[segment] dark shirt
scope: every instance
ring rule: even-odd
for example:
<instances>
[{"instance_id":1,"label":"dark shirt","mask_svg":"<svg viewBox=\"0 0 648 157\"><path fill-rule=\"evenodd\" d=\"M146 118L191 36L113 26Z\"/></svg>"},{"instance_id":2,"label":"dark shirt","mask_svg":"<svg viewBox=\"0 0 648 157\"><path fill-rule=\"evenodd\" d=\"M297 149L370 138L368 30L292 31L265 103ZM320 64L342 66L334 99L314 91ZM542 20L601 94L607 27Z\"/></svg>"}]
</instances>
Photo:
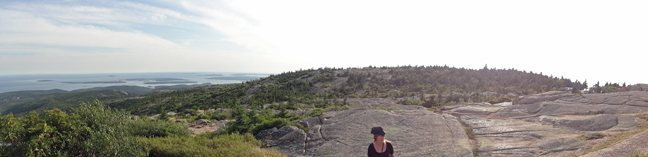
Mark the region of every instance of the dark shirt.
<instances>
[{"instance_id":1,"label":"dark shirt","mask_svg":"<svg viewBox=\"0 0 648 157\"><path fill-rule=\"evenodd\" d=\"M369 146L368 151L368 156L371 157L389 157L394 153L393 150L392 144L390 142L386 142L386 146L387 147L383 146L384 147L379 149L384 149L382 153L378 153L376 149L375 150L374 145L372 142Z\"/></svg>"}]
</instances>

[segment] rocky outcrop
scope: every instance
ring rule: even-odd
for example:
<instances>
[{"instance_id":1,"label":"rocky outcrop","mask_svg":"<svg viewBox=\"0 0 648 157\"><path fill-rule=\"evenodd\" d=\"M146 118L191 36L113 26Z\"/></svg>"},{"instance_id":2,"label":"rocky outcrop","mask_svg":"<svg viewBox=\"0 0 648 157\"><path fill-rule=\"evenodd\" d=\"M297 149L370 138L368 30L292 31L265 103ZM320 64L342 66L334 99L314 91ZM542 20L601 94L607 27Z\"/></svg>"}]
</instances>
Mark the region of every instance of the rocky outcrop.
<instances>
[{"instance_id":1,"label":"rocky outcrop","mask_svg":"<svg viewBox=\"0 0 648 157\"><path fill-rule=\"evenodd\" d=\"M591 157L612 156L618 156L625 157L634 155L639 154L644 154L648 153L648 139L648 130L638 134L617 144L611 146L582 156L583 157Z\"/></svg>"},{"instance_id":2,"label":"rocky outcrop","mask_svg":"<svg viewBox=\"0 0 648 157\"><path fill-rule=\"evenodd\" d=\"M304 135L304 141L293 137L293 142L281 143L279 139L285 139L284 134L277 133L280 129L271 129L260 131L255 137L261 140L272 148L276 148L291 156L366 156L367 147L373 140L373 135L369 133L373 126L382 126L387 132L386 139L392 141L397 156L473 156L472 147L469 139L461 124L455 116L438 114L428 111L424 107L395 104L391 99L374 98L372 99L348 99L353 103L364 104L355 106L350 110L326 112L320 117L307 118L300 121L304 126L309 126L308 133ZM395 109L391 111L382 110L377 108ZM291 134L299 134L297 130L293 130ZM301 153L296 148L301 147Z\"/></svg>"},{"instance_id":3,"label":"rocky outcrop","mask_svg":"<svg viewBox=\"0 0 648 157\"><path fill-rule=\"evenodd\" d=\"M293 127L287 131L278 131L286 128L263 130L256 137L269 144L271 148L277 148L291 156L366 156L366 150L373 138L369 131L373 126L382 126L387 132L386 139L391 140L397 156L566 156L578 155L611 138L605 135L638 130L637 125L646 121L635 116L635 114L648 112L648 92L632 91L619 93L574 95L567 92L550 92L522 97L512 102L495 104L481 103L446 106L436 111L432 112L423 107L395 104L399 99L378 98L358 99L348 99L347 103L358 104L349 110L325 112L321 117L306 118L299 122L309 128L307 133ZM644 132L616 145L589 154L595 156L616 156L619 151L639 151L648 152L645 142L648 138L648 133ZM632 155L620 153L624 156ZM282 139L292 139L287 141Z\"/></svg>"},{"instance_id":4,"label":"rocky outcrop","mask_svg":"<svg viewBox=\"0 0 648 157\"><path fill-rule=\"evenodd\" d=\"M370 110L359 109L336 112L329 112L324 115L324 124L313 127L309 132L306 144L306 156L366 156L367 147L373 140L373 136L370 132L371 128L375 126L382 126L387 132L386 139L391 140L394 146L394 151L400 156L471 156L472 152L468 137L464 131L461 125L455 117L448 115L440 115L422 110L410 110L398 112L390 112L382 110Z\"/></svg>"},{"instance_id":5,"label":"rocky outcrop","mask_svg":"<svg viewBox=\"0 0 648 157\"><path fill-rule=\"evenodd\" d=\"M608 114L603 114L597 116L581 119L568 119L556 120L554 124L554 126L559 127L563 127L577 130L582 131L600 131L609 129L617 125L618 123L618 119L616 116Z\"/></svg>"},{"instance_id":6,"label":"rocky outcrop","mask_svg":"<svg viewBox=\"0 0 648 157\"><path fill-rule=\"evenodd\" d=\"M264 146L281 150L284 153L291 156L300 156L304 154L304 149L306 137L306 133L302 130L294 126L284 126L279 129L275 128L259 131L255 136L255 138L261 140Z\"/></svg>"},{"instance_id":7,"label":"rocky outcrop","mask_svg":"<svg viewBox=\"0 0 648 157\"><path fill-rule=\"evenodd\" d=\"M634 85L628 86L628 90L633 91L648 91L648 84L638 84Z\"/></svg>"},{"instance_id":8,"label":"rocky outcrop","mask_svg":"<svg viewBox=\"0 0 648 157\"><path fill-rule=\"evenodd\" d=\"M459 117L464 123L470 127L480 145L478 149L479 156L570 156L577 155L607 139L602 137L587 139L580 139L581 135L602 134L611 134L636 129L636 125L642 120L631 115L648 111L647 92L631 92L600 94L587 94L580 96L558 91L526 96L517 100L511 105L493 105L486 103L470 104L445 107L440 110L442 114L451 114Z\"/></svg>"},{"instance_id":9,"label":"rocky outcrop","mask_svg":"<svg viewBox=\"0 0 648 157\"><path fill-rule=\"evenodd\" d=\"M648 95L644 92L635 91L603 94L587 94L580 96L572 95L567 92L550 92L523 97L519 100L514 101L513 106L501 110L491 116L491 118L506 118L535 115L549 115L553 116L568 115L580 115L603 114L625 114L640 113L648 111Z\"/></svg>"}]
</instances>

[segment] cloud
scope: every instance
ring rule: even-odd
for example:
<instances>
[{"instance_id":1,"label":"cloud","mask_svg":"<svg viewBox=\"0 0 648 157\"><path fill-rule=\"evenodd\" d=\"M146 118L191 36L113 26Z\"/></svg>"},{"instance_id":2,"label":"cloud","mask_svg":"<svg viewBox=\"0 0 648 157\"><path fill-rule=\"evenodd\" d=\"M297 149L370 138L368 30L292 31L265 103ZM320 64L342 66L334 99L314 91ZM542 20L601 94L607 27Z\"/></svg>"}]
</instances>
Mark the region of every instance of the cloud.
<instances>
[{"instance_id":1,"label":"cloud","mask_svg":"<svg viewBox=\"0 0 648 157\"><path fill-rule=\"evenodd\" d=\"M186 3L189 9L198 9L186 13L182 8L162 8L140 3L126 2L116 2L101 6L78 3L16 3L0 6L0 63L0 73L5 74L36 73L92 73L115 72L149 72L194 71L247 72L277 71L276 67L289 65L292 63L282 63L280 57L265 53L245 53L259 51L255 48L265 44L257 40L251 32L253 26L245 19L234 13L223 11L215 15L207 8L191 3ZM226 43L233 43L257 50L241 51L232 51L226 49L236 49ZM164 34L150 34L152 26L167 26L158 31ZM185 33L183 38L167 35L172 31ZM224 36L210 36L205 31L221 32ZM138 29L144 25L142 31ZM211 46L216 48L203 48Z\"/></svg>"},{"instance_id":2,"label":"cloud","mask_svg":"<svg viewBox=\"0 0 648 157\"><path fill-rule=\"evenodd\" d=\"M122 1L26 2L10 2L0 5L0 62L0 66L16 66L21 63L8 60L17 59L26 62L37 60L54 64L59 64L42 58L57 58L71 63L96 64L92 66L108 71L170 71L191 69L213 71L225 70L255 72L277 72L314 67L352 67L372 65L448 65L457 67L480 68L487 64L492 67L537 71L574 78L603 78L603 74L589 69L603 69L621 76L620 66L609 66L610 62L590 62L609 58L624 59L628 67L641 67L641 57L626 57L644 53L648 49L642 44L648 42L648 23L644 20L647 16L646 3L641 1L630 1L615 3L580 1L424 1L313 1L291 0L260 1L254 0L220 1L185 0L143 1L135 2ZM572 72L582 65L589 65L583 72ZM58 69L79 69L79 67L61 65ZM119 66L110 67L98 64L119 63ZM75 61L80 58L91 61Z\"/></svg>"},{"instance_id":3,"label":"cloud","mask_svg":"<svg viewBox=\"0 0 648 157\"><path fill-rule=\"evenodd\" d=\"M0 32L4 37L0 39L0 44L14 44L43 45L83 47L118 48L134 50L143 50L152 48L161 49L169 49L180 48L180 46L174 43L155 36L150 35L139 32L132 32L114 31L101 27L90 25L56 25L42 18L35 17L19 12L0 10L0 20L3 21L0 25Z\"/></svg>"}]
</instances>

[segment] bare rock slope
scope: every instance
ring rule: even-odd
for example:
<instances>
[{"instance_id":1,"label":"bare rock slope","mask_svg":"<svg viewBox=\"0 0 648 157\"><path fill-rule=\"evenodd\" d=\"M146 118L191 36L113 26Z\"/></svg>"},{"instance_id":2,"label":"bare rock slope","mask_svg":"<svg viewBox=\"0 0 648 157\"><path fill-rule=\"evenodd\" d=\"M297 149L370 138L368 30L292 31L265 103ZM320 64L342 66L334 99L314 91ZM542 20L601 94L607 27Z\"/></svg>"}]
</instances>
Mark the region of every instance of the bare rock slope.
<instances>
[{"instance_id":1,"label":"bare rock slope","mask_svg":"<svg viewBox=\"0 0 648 157\"><path fill-rule=\"evenodd\" d=\"M420 106L412 106L395 104L395 99L385 99L377 98L348 100L362 105L354 106L351 110L327 112L320 118L308 118L301 121L311 128L306 133L298 129L280 129L293 131L280 136L285 139L272 137L257 134L257 138L275 140L270 148L277 148L291 156L366 156L366 151L373 138L369 132L372 126L381 126L386 129L387 139L392 141L397 156L568 156L579 155L611 138L609 137L600 137L588 139L578 138L584 135L604 135L639 130L636 125L645 121L633 115L648 112L648 92L633 91L620 93L575 95L566 92L550 92L528 96L517 99L513 102L496 104L482 103L447 106L435 112L431 112ZM626 152L646 152L647 145L642 143L648 138L648 132L643 132L617 144L586 155L604 156ZM276 142L282 140L291 142Z\"/></svg>"},{"instance_id":2,"label":"bare rock slope","mask_svg":"<svg viewBox=\"0 0 648 157\"><path fill-rule=\"evenodd\" d=\"M550 92L528 96L518 99L512 104L500 104L496 105L484 104L474 104L445 107L440 110L445 114L451 114L459 117L466 124L471 127L475 136L479 142L478 151L479 156L569 156L578 155L608 139L607 138L584 140L577 137L588 134L613 134L621 132L637 130L636 125L644 120L633 116L634 114L648 112L648 92L629 92L602 94L588 94L580 96L574 95L567 92ZM483 112L473 112L477 110Z\"/></svg>"}]
</instances>

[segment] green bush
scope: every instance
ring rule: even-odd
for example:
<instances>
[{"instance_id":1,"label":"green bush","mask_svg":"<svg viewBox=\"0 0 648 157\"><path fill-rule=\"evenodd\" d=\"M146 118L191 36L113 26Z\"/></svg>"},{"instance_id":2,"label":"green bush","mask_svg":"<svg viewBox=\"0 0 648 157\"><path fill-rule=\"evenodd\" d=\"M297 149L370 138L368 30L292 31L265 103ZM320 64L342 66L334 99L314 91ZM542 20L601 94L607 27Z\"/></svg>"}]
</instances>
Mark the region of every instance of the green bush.
<instances>
[{"instance_id":1,"label":"green bush","mask_svg":"<svg viewBox=\"0 0 648 157\"><path fill-rule=\"evenodd\" d=\"M170 121L158 120L154 120L147 118L141 118L141 119L128 122L128 127L132 135L144 137L156 137L179 136L189 136L190 132L187 127L183 125L179 125L175 123Z\"/></svg>"},{"instance_id":2,"label":"green bush","mask_svg":"<svg viewBox=\"0 0 648 157\"><path fill-rule=\"evenodd\" d=\"M303 127L302 125L288 120L283 118L271 118L273 119L268 119L264 120L258 124L256 124L254 128L249 132L252 133L256 133L259 131L267 129L270 129L274 127L280 128L287 125L291 125L296 126L300 128L304 128Z\"/></svg>"},{"instance_id":3,"label":"green bush","mask_svg":"<svg viewBox=\"0 0 648 157\"><path fill-rule=\"evenodd\" d=\"M265 114L258 114L254 111L246 112L241 108L236 108L233 113L236 115L236 121L231 121L226 124L227 126L224 133L238 133L242 134L249 133L254 134L260 130L267 129L275 127L279 128L287 125L291 125L296 126L303 129L303 126L301 124L291 121L303 118L303 117L293 115L295 114L290 114L285 110L282 111L276 114L269 113Z\"/></svg>"},{"instance_id":4,"label":"green bush","mask_svg":"<svg viewBox=\"0 0 648 157\"><path fill-rule=\"evenodd\" d=\"M317 109L313 109L310 113L309 112L307 116L310 117L319 117L323 114L324 110L321 108L315 108Z\"/></svg>"},{"instance_id":5,"label":"green bush","mask_svg":"<svg viewBox=\"0 0 648 157\"><path fill-rule=\"evenodd\" d=\"M250 134L238 135L240 134L226 134L222 135L219 135L212 138L206 136L188 137L177 137L155 138L138 138L151 148L150 156L180 157L191 156L285 156L276 150L264 149L260 149L261 145L261 142L257 140Z\"/></svg>"},{"instance_id":6,"label":"green bush","mask_svg":"<svg viewBox=\"0 0 648 157\"><path fill-rule=\"evenodd\" d=\"M215 113L211 114L211 119L218 120L224 120L232 118L231 113L229 112L224 112L222 113Z\"/></svg>"},{"instance_id":7,"label":"green bush","mask_svg":"<svg viewBox=\"0 0 648 157\"><path fill-rule=\"evenodd\" d=\"M213 118L209 115L205 114L201 115L200 115L195 118L195 120L204 119L209 119Z\"/></svg>"},{"instance_id":8,"label":"green bush","mask_svg":"<svg viewBox=\"0 0 648 157\"><path fill-rule=\"evenodd\" d=\"M111 109L104 106L99 100L89 104L82 104L77 108L72 109L72 114L67 114L59 109L47 110L43 116L33 111L29 116L22 118L16 118L11 114L0 117L0 140L12 144L0 148L0 156L283 156L275 150L261 149L261 143L249 134L240 135L236 134L229 135L222 132L203 135L196 137L190 137L187 128L169 121L148 119L148 118L132 121L127 118L131 115L125 112ZM253 112L249 112L240 115L252 115L254 124L260 123L259 127L265 126L282 125L290 121L269 121L264 117Z\"/></svg>"},{"instance_id":9,"label":"green bush","mask_svg":"<svg viewBox=\"0 0 648 157\"><path fill-rule=\"evenodd\" d=\"M488 102L492 104L495 104L505 102L512 102L513 100L513 99L507 96L500 96L500 97L493 99L489 100Z\"/></svg>"},{"instance_id":10,"label":"green bush","mask_svg":"<svg viewBox=\"0 0 648 157\"><path fill-rule=\"evenodd\" d=\"M12 145L8 147L1 147L3 156L147 156L149 150L141 144L138 140L131 136L127 129L126 124L128 114L122 111L113 110L104 106L101 102L97 101L89 104L82 104L77 108L72 109L72 114L67 114L58 109L45 111L45 115L40 116L33 110L28 117L22 118L15 118L11 114L0 118L0 141L8 142Z\"/></svg>"},{"instance_id":11,"label":"green bush","mask_svg":"<svg viewBox=\"0 0 648 157\"><path fill-rule=\"evenodd\" d=\"M425 102L419 99L404 99L406 100L401 100L397 102L398 104L409 105L422 105L424 102L425 104Z\"/></svg>"}]
</instances>

